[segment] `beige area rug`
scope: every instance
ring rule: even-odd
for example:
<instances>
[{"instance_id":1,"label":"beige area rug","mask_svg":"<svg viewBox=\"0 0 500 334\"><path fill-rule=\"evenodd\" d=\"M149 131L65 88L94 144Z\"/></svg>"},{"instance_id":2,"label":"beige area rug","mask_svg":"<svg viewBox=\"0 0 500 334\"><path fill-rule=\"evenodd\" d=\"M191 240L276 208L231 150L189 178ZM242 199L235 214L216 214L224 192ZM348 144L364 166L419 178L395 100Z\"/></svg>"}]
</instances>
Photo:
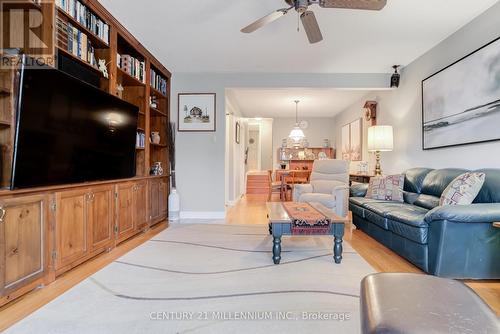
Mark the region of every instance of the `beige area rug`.
<instances>
[{"instance_id":1,"label":"beige area rug","mask_svg":"<svg viewBox=\"0 0 500 334\"><path fill-rule=\"evenodd\" d=\"M243 333L358 333L360 329L359 310L359 289L361 278L375 271L344 241L343 262L337 266L332 256L333 241L331 237L282 237L282 263L274 266L271 257L272 239L268 234L268 225L176 224L106 267L9 329L7 333Z\"/></svg>"}]
</instances>

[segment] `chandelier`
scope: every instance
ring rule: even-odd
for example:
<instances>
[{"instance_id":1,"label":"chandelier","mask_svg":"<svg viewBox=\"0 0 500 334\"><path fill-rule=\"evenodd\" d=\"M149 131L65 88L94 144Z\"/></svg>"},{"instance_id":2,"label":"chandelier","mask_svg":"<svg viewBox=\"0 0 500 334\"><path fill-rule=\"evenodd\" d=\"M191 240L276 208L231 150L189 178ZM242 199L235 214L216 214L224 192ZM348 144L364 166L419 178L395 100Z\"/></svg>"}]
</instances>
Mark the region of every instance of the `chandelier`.
<instances>
[{"instance_id":1,"label":"chandelier","mask_svg":"<svg viewBox=\"0 0 500 334\"><path fill-rule=\"evenodd\" d=\"M299 100L295 100L296 108L296 121L295 125L291 131L289 135L289 137L295 144L299 144L301 142L305 139L305 135L303 131L300 126L298 116L298 105L300 102Z\"/></svg>"}]
</instances>

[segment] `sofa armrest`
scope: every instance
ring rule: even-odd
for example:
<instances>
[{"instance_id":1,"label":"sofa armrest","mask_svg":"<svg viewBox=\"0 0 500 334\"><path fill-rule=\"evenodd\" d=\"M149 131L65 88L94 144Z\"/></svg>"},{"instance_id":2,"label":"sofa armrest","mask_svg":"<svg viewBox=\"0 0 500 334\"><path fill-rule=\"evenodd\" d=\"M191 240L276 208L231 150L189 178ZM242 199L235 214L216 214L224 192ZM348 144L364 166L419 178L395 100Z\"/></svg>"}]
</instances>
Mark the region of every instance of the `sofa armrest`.
<instances>
[{"instance_id":1,"label":"sofa armrest","mask_svg":"<svg viewBox=\"0 0 500 334\"><path fill-rule=\"evenodd\" d=\"M349 188L346 184L345 186L336 186L333 190L333 192L332 192L335 197L336 202L336 206L335 210L337 215L341 217L346 217L348 214L349 192Z\"/></svg>"},{"instance_id":2,"label":"sofa armrest","mask_svg":"<svg viewBox=\"0 0 500 334\"><path fill-rule=\"evenodd\" d=\"M300 196L305 193L313 193L313 186L310 184L295 184L293 188L293 200L295 201L299 201Z\"/></svg>"},{"instance_id":3,"label":"sofa armrest","mask_svg":"<svg viewBox=\"0 0 500 334\"><path fill-rule=\"evenodd\" d=\"M459 223L492 223L500 220L500 203L480 203L482 204L460 205L450 205L437 207L428 212L425 217L425 221L429 223L433 221L444 220Z\"/></svg>"},{"instance_id":4,"label":"sofa armrest","mask_svg":"<svg viewBox=\"0 0 500 334\"><path fill-rule=\"evenodd\" d=\"M350 196L353 197L365 197L368 189L369 184L355 184L350 187Z\"/></svg>"}]
</instances>

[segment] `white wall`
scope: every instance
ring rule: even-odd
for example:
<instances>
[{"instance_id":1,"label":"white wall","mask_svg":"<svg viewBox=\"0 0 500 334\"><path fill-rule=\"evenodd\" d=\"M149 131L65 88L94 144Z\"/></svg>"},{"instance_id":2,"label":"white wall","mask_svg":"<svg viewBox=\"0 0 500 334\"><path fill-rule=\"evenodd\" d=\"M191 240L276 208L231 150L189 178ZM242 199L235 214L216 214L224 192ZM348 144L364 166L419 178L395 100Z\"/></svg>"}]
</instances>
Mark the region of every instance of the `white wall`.
<instances>
[{"instance_id":1,"label":"white wall","mask_svg":"<svg viewBox=\"0 0 500 334\"><path fill-rule=\"evenodd\" d=\"M324 139L329 139L332 146L335 144L335 132L336 130L334 118L300 118L300 120L306 120L309 124L308 128L303 130L309 143L309 147L323 147ZM295 124L295 118L275 118L273 124L273 168L279 168L279 159L277 151L281 147L283 139L287 138Z\"/></svg>"},{"instance_id":2,"label":"white wall","mask_svg":"<svg viewBox=\"0 0 500 334\"><path fill-rule=\"evenodd\" d=\"M226 167L225 158L225 138L226 134L225 113L226 106L225 93L225 88L293 88L297 87L365 89L386 87L390 76L386 73L382 74L249 74L235 73L229 74L211 73L173 73L172 81L171 110L171 119L177 123L177 115L178 93L193 93L208 92L217 94L216 133L190 133L182 132L177 134L177 186L181 199L181 215L185 217L208 218L223 217L225 210L225 171Z\"/></svg>"},{"instance_id":3,"label":"white wall","mask_svg":"<svg viewBox=\"0 0 500 334\"><path fill-rule=\"evenodd\" d=\"M273 169L273 127L274 119L264 119L259 122L260 124L260 135L261 157L261 170L269 170Z\"/></svg>"},{"instance_id":4,"label":"white wall","mask_svg":"<svg viewBox=\"0 0 500 334\"><path fill-rule=\"evenodd\" d=\"M490 167L500 167L500 141L495 142L423 151L422 146L422 118L421 81L429 76L500 36L500 2L409 65L403 70L401 86L396 90L375 93L379 98L379 110L378 125L394 125L395 147L393 152L382 153L382 167L386 173L397 173L412 167L422 166L434 168L457 167L472 169ZM360 115L363 100L336 117L337 127L342 126L347 119L352 119Z\"/></svg>"}]
</instances>

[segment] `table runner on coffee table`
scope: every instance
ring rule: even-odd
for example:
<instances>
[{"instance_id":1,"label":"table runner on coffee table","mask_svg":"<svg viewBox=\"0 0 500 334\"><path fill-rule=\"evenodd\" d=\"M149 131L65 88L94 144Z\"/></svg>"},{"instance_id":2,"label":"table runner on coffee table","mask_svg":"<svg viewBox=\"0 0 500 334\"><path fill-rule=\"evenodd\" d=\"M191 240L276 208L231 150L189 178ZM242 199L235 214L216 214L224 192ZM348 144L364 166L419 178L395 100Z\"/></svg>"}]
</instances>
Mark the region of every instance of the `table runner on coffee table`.
<instances>
[{"instance_id":1,"label":"table runner on coffee table","mask_svg":"<svg viewBox=\"0 0 500 334\"><path fill-rule=\"evenodd\" d=\"M331 220L307 203L285 202L283 206L290 217L292 224L291 229L292 235L306 235L329 234Z\"/></svg>"}]
</instances>

